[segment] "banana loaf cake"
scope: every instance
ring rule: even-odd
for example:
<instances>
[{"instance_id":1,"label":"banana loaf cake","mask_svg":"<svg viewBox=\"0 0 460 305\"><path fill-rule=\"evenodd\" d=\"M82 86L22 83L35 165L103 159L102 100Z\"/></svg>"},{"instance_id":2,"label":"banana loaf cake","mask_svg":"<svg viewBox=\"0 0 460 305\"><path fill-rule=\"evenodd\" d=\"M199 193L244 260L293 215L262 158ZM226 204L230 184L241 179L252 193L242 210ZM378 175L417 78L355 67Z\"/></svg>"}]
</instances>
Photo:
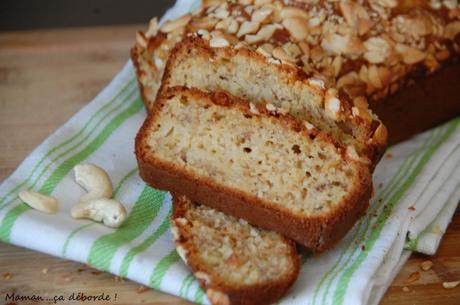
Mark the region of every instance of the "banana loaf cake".
<instances>
[{"instance_id":1,"label":"banana loaf cake","mask_svg":"<svg viewBox=\"0 0 460 305\"><path fill-rule=\"evenodd\" d=\"M204 1L200 9L175 20L169 20L159 27L153 19L147 32L138 32L137 41L131 52L145 104L149 109L154 102L169 54L176 44L189 34L199 35L215 46L234 46L242 44L268 56L300 68L310 77L322 79L327 87L334 87L348 96L353 105L362 105L362 95L369 100L370 108L378 115L389 130L389 142L394 143L450 118L460 114L460 90L456 89L460 75L460 6L458 1L405 1L383 0L358 1L262 0L213 1Z\"/></svg>"},{"instance_id":2,"label":"banana loaf cake","mask_svg":"<svg viewBox=\"0 0 460 305\"><path fill-rule=\"evenodd\" d=\"M184 195L173 194L173 213L171 219L171 226L177 250L183 260L190 268L213 305L258 305L271 304L283 296L298 277L300 266L300 261L296 251L295 243L274 232L255 228L250 225L244 220L229 216L205 206L193 202Z\"/></svg>"},{"instance_id":3,"label":"banana loaf cake","mask_svg":"<svg viewBox=\"0 0 460 305\"><path fill-rule=\"evenodd\" d=\"M343 146L328 134L312 127L308 121L299 121L290 115L281 113L272 105L260 103L256 104L222 93L206 93L200 90L181 87L173 87L162 93L136 138L136 153L141 178L153 187L186 195L190 199L236 217L243 218L253 225L276 231L316 252L328 249L341 239L367 208L372 189L371 173L368 165L355 159L355 153L348 148Z\"/></svg>"}]
</instances>

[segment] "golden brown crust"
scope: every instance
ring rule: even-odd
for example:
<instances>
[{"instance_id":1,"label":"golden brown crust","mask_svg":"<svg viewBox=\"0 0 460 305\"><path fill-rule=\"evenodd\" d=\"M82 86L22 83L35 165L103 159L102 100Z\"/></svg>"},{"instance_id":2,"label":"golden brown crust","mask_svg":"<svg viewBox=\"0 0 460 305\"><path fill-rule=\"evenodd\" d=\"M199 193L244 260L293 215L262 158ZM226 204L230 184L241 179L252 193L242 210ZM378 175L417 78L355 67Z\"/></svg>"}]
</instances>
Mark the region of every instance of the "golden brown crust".
<instances>
[{"instance_id":1,"label":"golden brown crust","mask_svg":"<svg viewBox=\"0 0 460 305\"><path fill-rule=\"evenodd\" d=\"M199 262L191 256L185 254L186 262L198 279L201 287L208 295L212 303L217 305L222 303L230 305L258 305L271 304L283 296L296 280L300 270L300 259L296 251L296 247L294 242L284 238L283 242L288 248L289 255L287 254L292 265L291 269L287 270L278 278L267 282L250 285L236 285L223 281L209 273ZM187 219L187 210L190 209L185 196L173 194L173 213L171 218L173 222L178 219ZM176 238L176 245L183 248L187 254L191 251L199 251L199 249L193 249L192 245L188 244L186 239L187 233L187 228L183 226L176 226L178 236ZM209 277L211 281L206 281L200 273ZM218 302L219 296L225 302Z\"/></svg>"},{"instance_id":2,"label":"golden brown crust","mask_svg":"<svg viewBox=\"0 0 460 305\"><path fill-rule=\"evenodd\" d=\"M136 138L136 153L141 177L150 185L156 188L186 195L192 200L209 206L230 215L245 219L253 225L278 232L294 240L315 252L321 252L335 245L347 232L368 207L372 189L371 177L368 167L348 158L343 147L341 150L343 158L356 164L359 171L359 181L349 181L354 184L354 189L343 202L338 203L333 212L307 217L296 215L286 209L274 208L268 203L254 195L230 188L209 179L196 176L173 164L163 162L153 157L146 142L150 131L150 127L155 121L169 94L183 92L230 107L229 102L250 114L250 108L249 103L240 99L233 99L223 93L205 93L198 90L190 90L182 88L172 88L159 98L152 112L141 128ZM259 105L260 115L274 115L282 117L282 122L294 129L299 129L309 137L309 132L305 126L299 126L298 122L288 115L272 114ZM328 136L320 132L318 136L324 141L338 145Z\"/></svg>"}]
</instances>

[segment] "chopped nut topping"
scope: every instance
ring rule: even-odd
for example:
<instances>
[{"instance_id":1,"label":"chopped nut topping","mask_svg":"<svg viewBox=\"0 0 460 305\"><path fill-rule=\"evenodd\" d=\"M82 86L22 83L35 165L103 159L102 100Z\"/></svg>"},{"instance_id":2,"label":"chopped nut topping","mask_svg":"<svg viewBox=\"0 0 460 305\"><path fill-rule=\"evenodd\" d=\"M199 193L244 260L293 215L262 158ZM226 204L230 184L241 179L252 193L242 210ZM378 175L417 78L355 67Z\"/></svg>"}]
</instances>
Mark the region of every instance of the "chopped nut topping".
<instances>
[{"instance_id":1,"label":"chopped nut topping","mask_svg":"<svg viewBox=\"0 0 460 305\"><path fill-rule=\"evenodd\" d=\"M211 43L216 47L233 45L237 48L245 47L253 49L266 56L271 63L297 65L310 77L314 76L327 79L327 85L342 89L352 98L362 95L366 95L373 99L380 99L399 90L404 83L400 81L420 67L431 73L441 67L441 63L451 57L460 55L460 47L454 40L460 33L460 9L458 0L430 0L422 7L419 2L388 0L358 1L320 1L302 4L302 1L238 0L231 3L227 2L211 1L204 9L177 19L167 21L158 29L157 19L152 19L146 33L137 35L138 46L147 49L149 39L159 31L167 34L167 39L155 53L156 57L166 62L168 53L181 38L189 33L196 33L205 39L218 38ZM353 115L359 116L364 112L358 106ZM221 32L220 36L210 35L216 31ZM419 5L420 9L414 10L414 5Z\"/></svg>"}]
</instances>

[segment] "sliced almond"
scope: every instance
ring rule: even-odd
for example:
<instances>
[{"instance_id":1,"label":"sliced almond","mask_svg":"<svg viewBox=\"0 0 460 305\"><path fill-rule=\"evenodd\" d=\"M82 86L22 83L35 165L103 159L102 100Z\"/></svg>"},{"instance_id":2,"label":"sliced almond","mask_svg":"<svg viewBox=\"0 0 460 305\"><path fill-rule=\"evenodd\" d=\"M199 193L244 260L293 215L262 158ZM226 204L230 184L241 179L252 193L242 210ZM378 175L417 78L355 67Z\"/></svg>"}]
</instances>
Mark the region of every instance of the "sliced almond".
<instances>
[{"instance_id":1,"label":"sliced almond","mask_svg":"<svg viewBox=\"0 0 460 305\"><path fill-rule=\"evenodd\" d=\"M233 34L237 33L238 29L239 29L239 25L237 21L234 19L232 19L229 24L227 30L228 33Z\"/></svg>"},{"instance_id":2,"label":"sliced almond","mask_svg":"<svg viewBox=\"0 0 460 305\"><path fill-rule=\"evenodd\" d=\"M378 67L375 65L370 65L368 68L368 79L371 85L375 88L382 88L383 86L381 79L380 79Z\"/></svg>"},{"instance_id":3,"label":"sliced almond","mask_svg":"<svg viewBox=\"0 0 460 305\"><path fill-rule=\"evenodd\" d=\"M372 140L374 143L385 144L387 140L388 136L388 132L386 126L382 124L380 124L375 131L373 136L372 139Z\"/></svg>"},{"instance_id":4,"label":"sliced almond","mask_svg":"<svg viewBox=\"0 0 460 305\"><path fill-rule=\"evenodd\" d=\"M450 10L452 10L456 9L458 5L458 1L456 0L443 0L443 5Z\"/></svg>"},{"instance_id":5,"label":"sliced almond","mask_svg":"<svg viewBox=\"0 0 460 305\"><path fill-rule=\"evenodd\" d=\"M248 21L246 21L242 23L237 34L237 37L241 37L247 34L252 34L257 32L260 26L260 24L256 22Z\"/></svg>"},{"instance_id":6,"label":"sliced almond","mask_svg":"<svg viewBox=\"0 0 460 305\"><path fill-rule=\"evenodd\" d=\"M353 85L359 83L359 79L358 74L354 71L352 71L348 73L339 78L336 85L339 89L344 87L348 85Z\"/></svg>"},{"instance_id":7,"label":"sliced almond","mask_svg":"<svg viewBox=\"0 0 460 305\"><path fill-rule=\"evenodd\" d=\"M268 22L273 12L273 9L269 7L264 7L254 11L251 18L252 21L260 24Z\"/></svg>"},{"instance_id":8,"label":"sliced almond","mask_svg":"<svg viewBox=\"0 0 460 305\"><path fill-rule=\"evenodd\" d=\"M214 16L219 19L225 19L229 17L230 13L227 9L223 7L220 7L213 12L213 16Z\"/></svg>"},{"instance_id":9,"label":"sliced almond","mask_svg":"<svg viewBox=\"0 0 460 305\"><path fill-rule=\"evenodd\" d=\"M460 21L456 21L449 23L445 28L445 37L451 40L453 40L456 36L456 35L460 33Z\"/></svg>"},{"instance_id":10,"label":"sliced almond","mask_svg":"<svg viewBox=\"0 0 460 305\"><path fill-rule=\"evenodd\" d=\"M286 42L282 47L285 52L290 56L294 58L295 58L299 57L302 53L301 49L296 44L291 42Z\"/></svg>"},{"instance_id":11,"label":"sliced almond","mask_svg":"<svg viewBox=\"0 0 460 305\"><path fill-rule=\"evenodd\" d=\"M273 49L272 54L275 58L279 59L283 62L286 62L295 63L295 58L292 57L285 52L282 47L278 47Z\"/></svg>"},{"instance_id":12,"label":"sliced almond","mask_svg":"<svg viewBox=\"0 0 460 305\"><path fill-rule=\"evenodd\" d=\"M265 43L257 48L256 51L266 57L270 57L272 56L272 52L274 48L274 46L268 43Z\"/></svg>"},{"instance_id":13,"label":"sliced almond","mask_svg":"<svg viewBox=\"0 0 460 305\"><path fill-rule=\"evenodd\" d=\"M397 6L398 5L398 1L394 0L379 0L378 2L383 6L389 8L393 8Z\"/></svg>"},{"instance_id":14,"label":"sliced almond","mask_svg":"<svg viewBox=\"0 0 460 305\"><path fill-rule=\"evenodd\" d=\"M337 77L339 74L341 70L343 62L343 60L342 56L339 55L334 58L332 62L332 66L334 73L334 77Z\"/></svg>"},{"instance_id":15,"label":"sliced almond","mask_svg":"<svg viewBox=\"0 0 460 305\"><path fill-rule=\"evenodd\" d=\"M289 19L292 18L302 18L306 20L310 19L309 18L309 16L307 12L306 11L299 8L293 7L283 7L280 12L280 15L283 20Z\"/></svg>"},{"instance_id":16,"label":"sliced almond","mask_svg":"<svg viewBox=\"0 0 460 305\"><path fill-rule=\"evenodd\" d=\"M334 33L327 33L323 38L321 45L324 49L334 54L359 54L364 51L363 45L360 40L356 37L349 35L341 35Z\"/></svg>"},{"instance_id":17,"label":"sliced almond","mask_svg":"<svg viewBox=\"0 0 460 305\"><path fill-rule=\"evenodd\" d=\"M365 8L360 4L358 2L352 1L340 1L339 5L343 16L348 24L352 27L356 28L358 24L359 19L364 19L369 20L369 15Z\"/></svg>"},{"instance_id":18,"label":"sliced almond","mask_svg":"<svg viewBox=\"0 0 460 305\"><path fill-rule=\"evenodd\" d=\"M282 23L282 24L290 34L293 38L299 41L303 40L307 38L309 34L308 29L309 25L307 19L300 17L290 17L292 18L284 19Z\"/></svg>"},{"instance_id":19,"label":"sliced almond","mask_svg":"<svg viewBox=\"0 0 460 305\"><path fill-rule=\"evenodd\" d=\"M171 20L166 21L162 26L160 29L162 33L169 33L177 29L185 26L191 19L192 15L189 13L177 19Z\"/></svg>"},{"instance_id":20,"label":"sliced almond","mask_svg":"<svg viewBox=\"0 0 460 305\"><path fill-rule=\"evenodd\" d=\"M144 34L143 32L139 31L137 31L136 34L136 40L139 45L143 48L147 48L148 44L148 39Z\"/></svg>"},{"instance_id":21,"label":"sliced almond","mask_svg":"<svg viewBox=\"0 0 460 305\"><path fill-rule=\"evenodd\" d=\"M403 44L397 44L395 48L396 51L401 55L402 59L405 64L415 64L424 60L426 56L427 55L423 52L417 49L408 46Z\"/></svg>"},{"instance_id":22,"label":"sliced almond","mask_svg":"<svg viewBox=\"0 0 460 305\"><path fill-rule=\"evenodd\" d=\"M246 35L245 37L245 41L250 44L259 43L257 42L264 41L268 41L273 35L277 28L275 25L269 24L264 26L254 35Z\"/></svg>"},{"instance_id":23,"label":"sliced almond","mask_svg":"<svg viewBox=\"0 0 460 305\"><path fill-rule=\"evenodd\" d=\"M196 30L203 29L210 31L210 30L214 29L215 25L220 21L218 19L207 16L207 17L200 18L194 19L191 21L189 26L190 26L192 30Z\"/></svg>"},{"instance_id":24,"label":"sliced almond","mask_svg":"<svg viewBox=\"0 0 460 305\"><path fill-rule=\"evenodd\" d=\"M364 47L368 50L364 53L364 57L368 62L376 64L378 63L382 63L388 58L391 53L391 47L386 40L379 37L372 37L367 40L363 43Z\"/></svg>"},{"instance_id":25,"label":"sliced almond","mask_svg":"<svg viewBox=\"0 0 460 305\"><path fill-rule=\"evenodd\" d=\"M221 37L213 37L215 38L211 38L209 43L212 48L220 48L229 46L230 44L225 38Z\"/></svg>"},{"instance_id":26,"label":"sliced almond","mask_svg":"<svg viewBox=\"0 0 460 305\"><path fill-rule=\"evenodd\" d=\"M157 35L158 29L158 22L157 17L155 17L150 20L148 29L146 33L145 34L146 37L155 37L153 36Z\"/></svg>"}]
</instances>

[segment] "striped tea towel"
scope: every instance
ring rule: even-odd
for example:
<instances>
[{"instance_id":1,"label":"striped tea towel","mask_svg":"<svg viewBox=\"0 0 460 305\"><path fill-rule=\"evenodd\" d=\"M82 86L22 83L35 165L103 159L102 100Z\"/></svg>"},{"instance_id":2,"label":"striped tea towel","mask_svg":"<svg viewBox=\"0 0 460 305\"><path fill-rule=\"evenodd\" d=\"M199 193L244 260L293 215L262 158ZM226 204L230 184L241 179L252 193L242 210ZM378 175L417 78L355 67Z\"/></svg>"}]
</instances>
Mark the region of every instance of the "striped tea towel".
<instances>
[{"instance_id":1,"label":"striped tea towel","mask_svg":"<svg viewBox=\"0 0 460 305\"><path fill-rule=\"evenodd\" d=\"M174 248L168 220L171 209L171 195L148 187L139 178L133 151L134 137L146 114L139 96L132 65L128 63L109 85L91 102L41 144L0 187L0 240L57 256L89 264L97 268L199 303L208 303L196 280L180 259ZM279 304L308 304L315 305L338 304L377 304L394 277L412 251L434 254L460 199L460 117L452 121L389 149L374 174L376 191L368 214L359 221L340 244L332 250L320 256L304 257L300 276L294 287ZM115 197L126 205L129 215L124 225L116 230L87 220L75 220L70 217L70 209L84 192L74 181L72 167L81 162L95 163L107 170L113 180ZM21 189L31 189L57 197L61 204L57 215L44 214L31 209L17 198ZM179 0L174 8L166 14L171 18L188 11L199 4L195 1Z\"/></svg>"}]
</instances>

